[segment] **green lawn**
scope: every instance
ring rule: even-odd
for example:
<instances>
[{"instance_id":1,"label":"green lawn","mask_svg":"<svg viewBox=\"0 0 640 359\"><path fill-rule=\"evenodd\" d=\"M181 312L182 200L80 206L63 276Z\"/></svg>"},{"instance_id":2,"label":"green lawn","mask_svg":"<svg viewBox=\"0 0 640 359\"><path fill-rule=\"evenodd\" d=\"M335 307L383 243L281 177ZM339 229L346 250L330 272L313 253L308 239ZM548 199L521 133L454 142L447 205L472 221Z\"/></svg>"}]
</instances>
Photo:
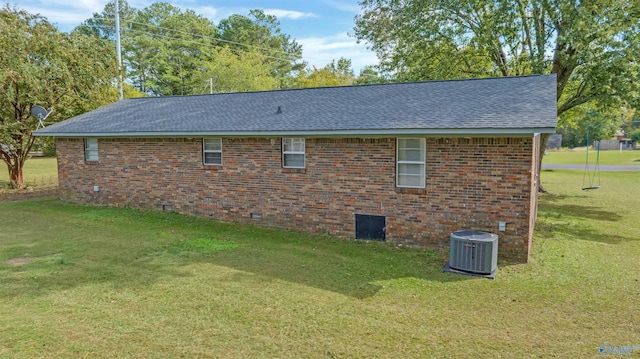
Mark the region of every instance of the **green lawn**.
<instances>
[{"instance_id":1,"label":"green lawn","mask_svg":"<svg viewBox=\"0 0 640 359\"><path fill-rule=\"evenodd\" d=\"M640 150L618 152L620 151L610 150L608 151L600 151L599 158L600 164L630 166L640 166ZM584 148L577 150L571 150L547 151L543 159L543 163L554 164L585 164L587 158L587 154ZM590 149L588 155L590 164L595 164L598 154L598 152Z\"/></svg>"},{"instance_id":2,"label":"green lawn","mask_svg":"<svg viewBox=\"0 0 640 359\"><path fill-rule=\"evenodd\" d=\"M37 157L26 160L23 172L25 181L29 186L38 187L55 185L58 183L57 162L56 158ZM0 189L7 188L9 183L8 170L4 162L0 162Z\"/></svg>"},{"instance_id":3,"label":"green lawn","mask_svg":"<svg viewBox=\"0 0 640 359\"><path fill-rule=\"evenodd\" d=\"M54 200L0 203L0 215L3 219L0 235L0 358L128 357L356 358L497 358L598 357L600 345L640 345L640 276L638 269L640 254L640 226L638 217L640 178L635 172L603 172L603 188L593 192L580 191L581 171L542 171L544 185L552 194L542 195L531 263L522 266L501 262L495 281L441 272L448 252L399 248L387 244L353 241L186 217L174 214L73 205Z\"/></svg>"}]
</instances>

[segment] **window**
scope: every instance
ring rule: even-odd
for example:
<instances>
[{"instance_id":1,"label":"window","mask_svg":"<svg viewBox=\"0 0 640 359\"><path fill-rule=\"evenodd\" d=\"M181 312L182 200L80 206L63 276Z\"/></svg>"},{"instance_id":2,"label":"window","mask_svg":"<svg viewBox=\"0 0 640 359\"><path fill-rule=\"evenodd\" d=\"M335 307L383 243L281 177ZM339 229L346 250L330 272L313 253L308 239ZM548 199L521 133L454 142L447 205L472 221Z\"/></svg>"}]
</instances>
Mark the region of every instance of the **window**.
<instances>
[{"instance_id":1,"label":"window","mask_svg":"<svg viewBox=\"0 0 640 359\"><path fill-rule=\"evenodd\" d=\"M203 161L204 165L215 165L222 166L222 143L221 138L204 138L203 141Z\"/></svg>"},{"instance_id":2,"label":"window","mask_svg":"<svg viewBox=\"0 0 640 359\"><path fill-rule=\"evenodd\" d=\"M420 188L425 188L425 173L426 151L426 139L422 138L397 138L397 166L396 170L397 176L397 187Z\"/></svg>"},{"instance_id":3,"label":"window","mask_svg":"<svg viewBox=\"0 0 640 359\"><path fill-rule=\"evenodd\" d=\"M283 167L286 168L305 168L305 138L283 138L282 141Z\"/></svg>"},{"instance_id":4,"label":"window","mask_svg":"<svg viewBox=\"0 0 640 359\"><path fill-rule=\"evenodd\" d=\"M97 161L99 160L98 153L98 140L95 138L85 138L84 141L84 149L85 161Z\"/></svg>"}]
</instances>

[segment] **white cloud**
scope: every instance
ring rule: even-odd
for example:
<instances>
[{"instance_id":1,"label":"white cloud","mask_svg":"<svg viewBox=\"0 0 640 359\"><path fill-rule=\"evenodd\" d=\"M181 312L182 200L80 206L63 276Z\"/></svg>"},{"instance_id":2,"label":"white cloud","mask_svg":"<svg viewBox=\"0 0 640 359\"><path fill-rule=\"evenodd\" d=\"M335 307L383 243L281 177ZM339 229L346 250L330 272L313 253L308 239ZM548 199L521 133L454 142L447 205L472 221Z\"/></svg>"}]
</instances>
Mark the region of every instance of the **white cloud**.
<instances>
[{"instance_id":1,"label":"white cloud","mask_svg":"<svg viewBox=\"0 0 640 359\"><path fill-rule=\"evenodd\" d=\"M184 9L190 9L194 11L195 13L211 20L216 19L218 15L219 17L220 12L219 9L209 6L196 7L192 7L188 6L190 7L184 7Z\"/></svg>"},{"instance_id":2,"label":"white cloud","mask_svg":"<svg viewBox=\"0 0 640 359\"><path fill-rule=\"evenodd\" d=\"M89 10L60 11L53 9L44 9L41 7L21 6L21 8L33 14L39 14L47 19L51 24L56 24L64 31L70 30L93 15L93 11Z\"/></svg>"},{"instance_id":3,"label":"white cloud","mask_svg":"<svg viewBox=\"0 0 640 359\"><path fill-rule=\"evenodd\" d=\"M60 7L76 9L82 9L89 10L94 9L98 7L102 9L107 2L103 0L79 0L71 2L66 0L51 0L47 1L39 0L27 0L21 2L25 3L29 3L43 7L49 7L53 8Z\"/></svg>"},{"instance_id":4,"label":"white cloud","mask_svg":"<svg viewBox=\"0 0 640 359\"><path fill-rule=\"evenodd\" d=\"M361 10L360 6L356 3L354 4L346 2L336 1L329 0L324 3L331 7L344 12L348 12L354 14L358 14Z\"/></svg>"},{"instance_id":5,"label":"white cloud","mask_svg":"<svg viewBox=\"0 0 640 359\"><path fill-rule=\"evenodd\" d=\"M251 9L239 7L237 8L225 7L199 6L194 6L190 4L180 5L174 3L174 5L184 10L189 9L193 10L195 13L203 16L214 22L217 25L220 21L220 20L228 18L231 14L238 14L247 15Z\"/></svg>"},{"instance_id":6,"label":"white cloud","mask_svg":"<svg viewBox=\"0 0 640 359\"><path fill-rule=\"evenodd\" d=\"M17 6L33 14L39 14L46 18L51 23L56 25L62 31L70 31L84 21L92 17L94 13L99 13L103 11L105 6L109 0L78 0L74 1L64 0L21 0ZM129 5L136 8L142 8L148 5L148 0L130 0Z\"/></svg>"},{"instance_id":7,"label":"white cloud","mask_svg":"<svg viewBox=\"0 0 640 359\"><path fill-rule=\"evenodd\" d=\"M236 14L247 16L251 10L259 8L259 6L249 7L222 7L200 6L194 6L191 4L178 5L174 5L184 9L192 9L197 13L204 16L217 23L221 20L227 18L231 15ZM317 17L317 15L311 12L303 12L290 10L276 9L262 9L266 14L273 15L279 19L288 19L297 20L306 18ZM192 0L182 0L182 3L194 1Z\"/></svg>"},{"instance_id":8,"label":"white cloud","mask_svg":"<svg viewBox=\"0 0 640 359\"><path fill-rule=\"evenodd\" d=\"M48 21L59 26L64 31L69 30L78 25L83 21L91 17L93 13L102 11L107 0L82 0L70 2L63 0L52 0L48 1L36 0L26 0L21 2L18 6L31 13L39 14L47 18Z\"/></svg>"},{"instance_id":9,"label":"white cloud","mask_svg":"<svg viewBox=\"0 0 640 359\"><path fill-rule=\"evenodd\" d=\"M297 39L296 41L303 46L303 57L309 64L309 66L314 66L318 68L322 68L335 59L336 60L342 57L350 59L355 73L358 74L362 68L368 65L374 65L378 63L378 59L374 53L366 48L364 44L358 44L355 39L343 33L326 37L316 37Z\"/></svg>"},{"instance_id":10,"label":"white cloud","mask_svg":"<svg viewBox=\"0 0 640 359\"><path fill-rule=\"evenodd\" d=\"M295 20L312 17L316 17L316 15L312 13L308 12L302 12L289 10L275 9L266 9L263 11L267 14L276 16L279 19L287 18Z\"/></svg>"}]
</instances>

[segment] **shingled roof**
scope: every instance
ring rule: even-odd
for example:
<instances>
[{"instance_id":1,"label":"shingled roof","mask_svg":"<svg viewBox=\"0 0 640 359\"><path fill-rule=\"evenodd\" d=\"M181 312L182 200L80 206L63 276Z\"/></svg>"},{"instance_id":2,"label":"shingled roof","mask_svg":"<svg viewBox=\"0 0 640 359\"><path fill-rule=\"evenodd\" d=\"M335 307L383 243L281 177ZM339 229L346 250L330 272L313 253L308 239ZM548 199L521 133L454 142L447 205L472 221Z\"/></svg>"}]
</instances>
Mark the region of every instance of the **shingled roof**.
<instances>
[{"instance_id":1,"label":"shingled roof","mask_svg":"<svg viewBox=\"0 0 640 359\"><path fill-rule=\"evenodd\" d=\"M509 135L556 132L556 80L554 75L532 76L351 86L185 96L153 97L126 99L35 131L35 136L80 137L99 137L234 136L302 135L307 136L386 135L444 134L457 135L500 134Z\"/></svg>"}]
</instances>

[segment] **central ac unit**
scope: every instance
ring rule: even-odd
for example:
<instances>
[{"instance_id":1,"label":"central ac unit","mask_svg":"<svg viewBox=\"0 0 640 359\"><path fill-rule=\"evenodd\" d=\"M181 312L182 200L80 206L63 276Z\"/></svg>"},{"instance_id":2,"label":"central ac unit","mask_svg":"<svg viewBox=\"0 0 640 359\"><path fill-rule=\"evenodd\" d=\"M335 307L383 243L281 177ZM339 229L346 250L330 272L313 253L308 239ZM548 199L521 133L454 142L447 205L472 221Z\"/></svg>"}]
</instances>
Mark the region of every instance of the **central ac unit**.
<instances>
[{"instance_id":1,"label":"central ac unit","mask_svg":"<svg viewBox=\"0 0 640 359\"><path fill-rule=\"evenodd\" d=\"M449 267L457 270L474 273L483 274L493 274L497 268L498 240L498 235L492 233L469 230L460 230L450 234L450 256Z\"/></svg>"}]
</instances>

